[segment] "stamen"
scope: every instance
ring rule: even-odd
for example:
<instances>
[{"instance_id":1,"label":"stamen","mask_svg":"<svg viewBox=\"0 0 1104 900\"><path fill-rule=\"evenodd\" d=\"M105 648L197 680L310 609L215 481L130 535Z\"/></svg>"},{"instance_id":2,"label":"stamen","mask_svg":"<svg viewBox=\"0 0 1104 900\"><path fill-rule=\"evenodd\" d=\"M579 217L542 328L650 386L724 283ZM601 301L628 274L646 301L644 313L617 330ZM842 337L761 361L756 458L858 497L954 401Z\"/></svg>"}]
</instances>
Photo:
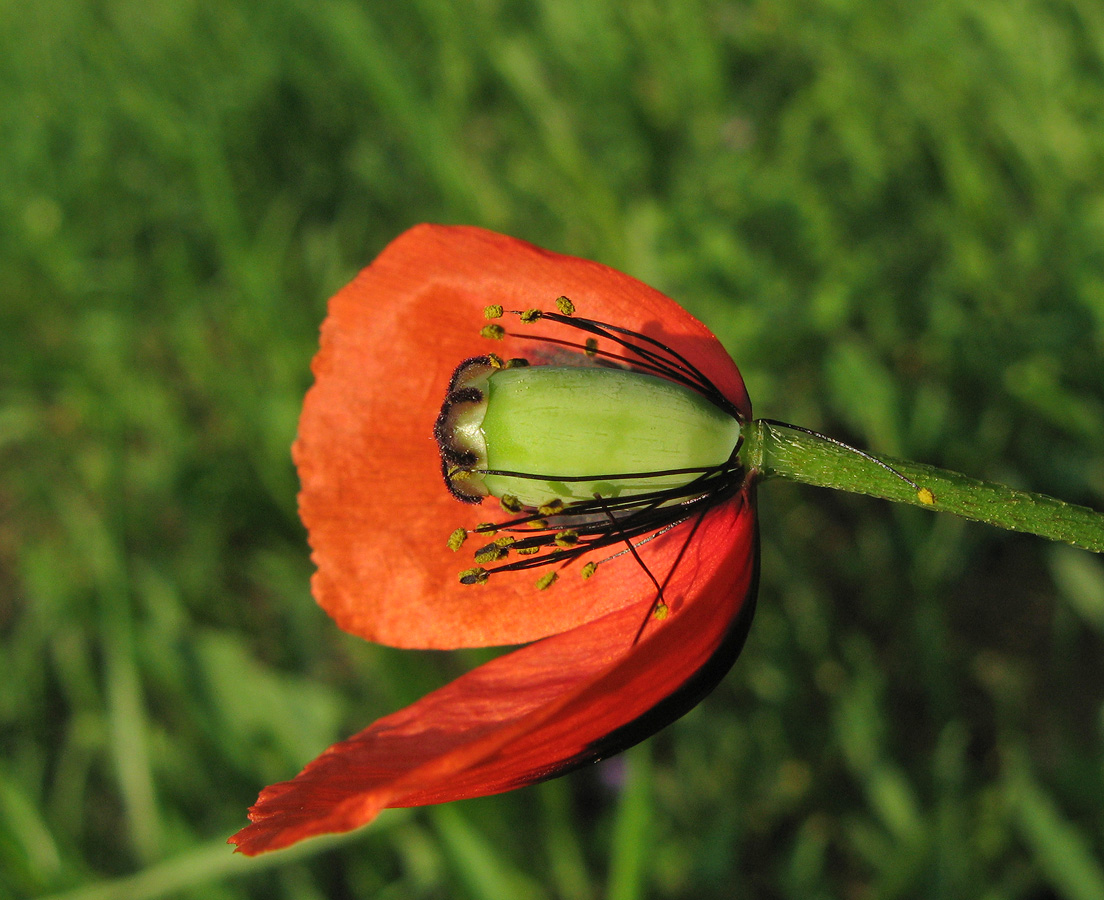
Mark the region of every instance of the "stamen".
<instances>
[{"instance_id":1,"label":"stamen","mask_svg":"<svg viewBox=\"0 0 1104 900\"><path fill-rule=\"evenodd\" d=\"M742 421L741 412L712 383L698 368L681 354L657 340L634 331L594 320L574 317L574 305L566 298L557 298L557 306L564 300L571 312L550 313L535 309L514 312L524 324L530 324L541 318L605 338L625 349L631 356L626 358L607 351L600 351L588 341L582 344L548 336L516 334L519 338L575 348L588 355L595 355L625 363L637 370L654 373L700 392L720 408Z\"/></svg>"},{"instance_id":2,"label":"stamen","mask_svg":"<svg viewBox=\"0 0 1104 900\"><path fill-rule=\"evenodd\" d=\"M579 542L579 535L577 531L568 529L557 533L554 537L554 542L558 547L565 548L576 546Z\"/></svg>"},{"instance_id":3,"label":"stamen","mask_svg":"<svg viewBox=\"0 0 1104 900\"><path fill-rule=\"evenodd\" d=\"M547 573L539 578L536 583L536 588L539 590L545 590L550 587L558 578L558 574L554 571Z\"/></svg>"},{"instance_id":4,"label":"stamen","mask_svg":"<svg viewBox=\"0 0 1104 900\"><path fill-rule=\"evenodd\" d=\"M455 552L459 550L467 538L468 534L466 529L459 527L452 532L449 537L447 543L448 548Z\"/></svg>"},{"instance_id":5,"label":"stamen","mask_svg":"<svg viewBox=\"0 0 1104 900\"><path fill-rule=\"evenodd\" d=\"M462 571L459 575L460 583L465 585L482 584L486 583L489 577L488 571L479 566Z\"/></svg>"},{"instance_id":6,"label":"stamen","mask_svg":"<svg viewBox=\"0 0 1104 900\"><path fill-rule=\"evenodd\" d=\"M695 519L664 581L664 588L668 584L681 562L700 526L708 509L704 507ZM669 613L669 609L665 601L661 587L652 609L652 617L659 621L666 619ZM647 618L641 624L634 640L634 644L640 639L646 626Z\"/></svg>"},{"instance_id":7,"label":"stamen","mask_svg":"<svg viewBox=\"0 0 1104 900\"><path fill-rule=\"evenodd\" d=\"M481 566L497 562L507 557L508 553L507 549L495 543L491 543L477 550L474 555L474 561Z\"/></svg>"},{"instance_id":8,"label":"stamen","mask_svg":"<svg viewBox=\"0 0 1104 900\"><path fill-rule=\"evenodd\" d=\"M559 296L554 313L538 309L506 310L498 303L485 307L484 316L494 320L510 312L526 326L541 320L582 331L586 338L574 341L507 330L497 322L484 325L480 333L490 339L516 338L568 348L606 365L552 366L530 375L505 371L530 366L525 358L502 359L492 354L466 361L454 375L435 429L447 484L457 498L474 504L495 495L508 520L454 531L447 544L457 551L471 532L493 538L473 553L474 566L458 574L461 584L485 584L493 574L564 565L598 551L603 558L583 562L579 571L584 580L592 578L603 561L630 554L657 591L636 639L650 619L661 620L672 612L664 591L707 511L739 495L746 475L737 455L742 443L740 410L687 358L653 338L616 326L576 316L573 302ZM696 520L662 584L650 570L637 549L692 519ZM687 421L699 449L689 452L666 436L651 450L653 422ZM540 591L557 581L558 571L545 571L535 584ZM593 473L613 461L642 471ZM533 471L553 467L564 469L563 476ZM667 433L682 438L688 433L671 424ZM600 341L607 341L614 349L600 349ZM542 450L545 434L552 449ZM625 405L629 395L638 405ZM542 411L552 409L552 421Z\"/></svg>"},{"instance_id":9,"label":"stamen","mask_svg":"<svg viewBox=\"0 0 1104 900\"><path fill-rule=\"evenodd\" d=\"M637 563L651 581L655 587L657 592L656 604L664 603L663 589L642 559L629 538L625 537L624 540L627 548L634 558ZM605 507L603 510L608 517L612 526L615 530L619 530L616 518ZM596 494L595 499L598 503L602 504L602 499L600 495ZM639 632L636 638L639 639Z\"/></svg>"},{"instance_id":10,"label":"stamen","mask_svg":"<svg viewBox=\"0 0 1104 900\"><path fill-rule=\"evenodd\" d=\"M479 569L463 573L465 584L483 583L492 574L565 563L583 555L618 544L624 547L621 553L631 554L656 586L657 598L649 616L666 603L661 585L644 564L636 549L691 518L688 507L696 507L694 533L706 511L737 494L743 482L743 469L734 459L721 474L714 472L695 480L692 484L628 498L595 498L590 501L566 504L557 518L558 522L570 522L572 527L553 531L535 512L500 523L495 527L509 531L526 529L528 533L521 539L506 534L477 551L475 562L480 563ZM514 540L509 546L519 558L487 570L481 564L500 561L504 555L499 555L507 540ZM601 561L583 565L582 577L592 577ZM685 543L679 554L679 560L685 551ZM673 506L669 501L680 498Z\"/></svg>"},{"instance_id":11,"label":"stamen","mask_svg":"<svg viewBox=\"0 0 1104 900\"><path fill-rule=\"evenodd\" d=\"M527 473L509 470L489 469L470 470L465 474L474 475L493 475L514 478L553 482L574 483L607 480L629 480L693 474L705 474L720 471L718 466L700 466L674 469L667 469L636 473L621 473L591 474L575 476L569 475L551 475ZM562 502L557 499L539 507L539 512L543 515L557 514L546 510L553 510L556 503L560 504L559 509L563 508ZM510 495L502 495L514 502L518 499ZM519 503L518 510L508 510L516 513L521 508Z\"/></svg>"}]
</instances>

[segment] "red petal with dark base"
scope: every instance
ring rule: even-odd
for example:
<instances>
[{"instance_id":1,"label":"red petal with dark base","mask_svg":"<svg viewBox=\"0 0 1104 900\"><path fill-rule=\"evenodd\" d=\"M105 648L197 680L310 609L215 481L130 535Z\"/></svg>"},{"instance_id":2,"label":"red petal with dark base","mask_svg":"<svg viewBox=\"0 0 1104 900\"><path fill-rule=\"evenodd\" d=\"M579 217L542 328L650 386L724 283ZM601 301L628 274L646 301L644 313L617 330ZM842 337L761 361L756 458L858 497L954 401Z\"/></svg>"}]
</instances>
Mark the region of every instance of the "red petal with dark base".
<instances>
[{"instance_id":1,"label":"red petal with dark base","mask_svg":"<svg viewBox=\"0 0 1104 900\"><path fill-rule=\"evenodd\" d=\"M722 677L741 647L754 604L758 557L751 489L707 514L665 592L672 612L665 621L649 620L641 640L633 641L650 611L651 597L488 663L327 751L292 781L267 788L249 815L253 823L231 839L243 853L253 854L286 846L307 837L356 828L372 820L382 808L436 803L498 792L531 783L624 748L660 728L690 708ZM655 542L666 544L663 556L681 547L678 529Z\"/></svg>"},{"instance_id":2,"label":"red petal with dark base","mask_svg":"<svg viewBox=\"0 0 1104 900\"><path fill-rule=\"evenodd\" d=\"M737 369L708 330L666 297L629 277L594 263L558 255L480 229L421 226L403 235L331 303L294 451L303 484L299 503L319 568L313 582L315 596L345 630L398 646L449 647L543 640L502 656L330 749L292 781L266 788L233 842L248 855L285 846L307 837L359 827L387 807L428 804L493 793L533 782L618 751L656 731L698 702L725 673L741 648L754 606L758 558L752 484L706 513L699 523L686 522L639 546L638 553L666 587L667 619L651 618L655 587L628 553L604 563L589 582L568 570L546 594L536 591L531 573L500 573L484 586L462 586L456 578L465 556L447 551L444 540L455 527L498 518L498 508L478 509L454 501L442 482L432 427L453 368L463 359L493 351L507 357L533 354L540 346L513 337L496 344L476 337L485 305L551 309L558 295L570 296L582 317L605 321L655 338L690 360L748 418L750 405ZM508 319L511 330L578 339L546 321L529 328Z\"/></svg>"},{"instance_id":3,"label":"red petal with dark base","mask_svg":"<svg viewBox=\"0 0 1104 900\"><path fill-rule=\"evenodd\" d=\"M455 501L443 486L433 428L453 368L465 358L493 351L507 357L533 354L536 344L520 340L492 341L478 337L485 305L554 310L557 296L570 296L580 316L609 322L656 338L689 359L750 418L750 403L735 365L710 331L671 300L631 277L593 262L551 253L516 239L474 228L425 225L404 233L332 301L313 368L316 380L306 399L294 452L302 483L300 511L309 533L317 570L312 586L315 597L344 630L374 641L401 647L445 648L520 643L563 632L619 609L652 601L654 587L629 557L605 566L588 582L567 570L549 594L536 595L532 577L518 573L493 578L487 586L460 586L456 573L471 565L470 556L445 549L450 531L500 517L495 501L469 507ZM671 567L678 542L657 541L640 548L649 566L659 572ZM538 334L557 330L551 323L526 326L510 318L502 321L510 330Z\"/></svg>"}]
</instances>

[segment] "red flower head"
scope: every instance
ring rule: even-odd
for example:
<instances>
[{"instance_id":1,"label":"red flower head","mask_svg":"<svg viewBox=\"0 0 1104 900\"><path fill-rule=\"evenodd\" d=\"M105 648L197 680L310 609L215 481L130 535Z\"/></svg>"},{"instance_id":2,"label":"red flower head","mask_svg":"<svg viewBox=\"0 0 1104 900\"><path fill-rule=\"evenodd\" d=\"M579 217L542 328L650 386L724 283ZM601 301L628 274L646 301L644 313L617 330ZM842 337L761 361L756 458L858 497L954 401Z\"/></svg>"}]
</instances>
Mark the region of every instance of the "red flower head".
<instances>
[{"instance_id":1,"label":"red flower head","mask_svg":"<svg viewBox=\"0 0 1104 900\"><path fill-rule=\"evenodd\" d=\"M626 275L595 263L551 253L512 238L469 227L418 226L401 236L331 302L293 453L303 482L299 502L317 566L312 592L341 628L372 641L408 648L451 648L526 643L327 750L293 780L266 788L249 814L252 823L230 839L247 855L283 847L310 836L357 828L388 807L424 805L500 792L551 777L617 752L654 733L695 705L727 672L743 644L754 606L758 558L752 481L738 463L739 423L750 418L750 403L738 370L712 333L668 298ZM652 466L647 475L607 453L596 472L539 471L540 479L510 479L470 434L478 431L490 376L500 396L535 397L537 389L501 360L528 358L538 378L585 367L607 381L600 404L573 381L547 389L585 409L620 409L623 372L630 371L687 401L730 425L735 445L729 458ZM522 443L555 444L547 468L569 467L571 452L559 438L574 426L551 404L546 428L519 425ZM494 478L562 493L568 501L515 500L493 485ZM546 310L544 316L521 314L479 334L487 307L509 311ZM474 567L467 548L453 551L465 533L479 537ZM681 433L662 412L661 432ZM500 497L500 504L476 503L485 492Z\"/></svg>"}]
</instances>

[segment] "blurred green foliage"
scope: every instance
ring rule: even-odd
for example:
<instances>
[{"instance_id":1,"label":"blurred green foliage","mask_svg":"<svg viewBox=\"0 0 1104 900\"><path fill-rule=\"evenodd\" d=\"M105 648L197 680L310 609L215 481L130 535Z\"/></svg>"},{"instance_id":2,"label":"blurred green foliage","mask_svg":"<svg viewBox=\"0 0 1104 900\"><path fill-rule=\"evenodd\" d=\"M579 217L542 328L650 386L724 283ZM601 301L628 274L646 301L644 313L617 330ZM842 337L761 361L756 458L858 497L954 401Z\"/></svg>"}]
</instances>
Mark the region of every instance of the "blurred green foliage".
<instances>
[{"instance_id":1,"label":"blurred green foliage","mask_svg":"<svg viewBox=\"0 0 1104 900\"><path fill-rule=\"evenodd\" d=\"M262 785L288 777L324 747L465 669L471 655L397 653L343 636L313 604L289 450L326 299L402 229L421 220L476 223L617 266L667 291L711 324L742 367L757 409L877 449L1104 508L1104 12L1094 0L948 0L846 4L823 0L269 0L35 0L3 0L0 52L0 888L6 898L618 898L1104 898L1104 570L1098 557L912 509L774 483L761 490L764 573L759 615L742 661L701 708L624 758L533 789L441 808L388 814L366 831L247 861L224 846Z\"/></svg>"}]
</instances>

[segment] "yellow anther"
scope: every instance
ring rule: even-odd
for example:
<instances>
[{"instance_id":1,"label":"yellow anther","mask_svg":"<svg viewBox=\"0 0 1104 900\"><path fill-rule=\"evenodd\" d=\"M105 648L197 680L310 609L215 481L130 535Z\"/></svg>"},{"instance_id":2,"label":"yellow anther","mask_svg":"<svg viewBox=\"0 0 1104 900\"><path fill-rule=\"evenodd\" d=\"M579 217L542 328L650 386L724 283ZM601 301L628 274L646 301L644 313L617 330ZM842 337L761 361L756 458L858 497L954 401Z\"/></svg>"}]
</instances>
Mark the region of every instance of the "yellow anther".
<instances>
[{"instance_id":1,"label":"yellow anther","mask_svg":"<svg viewBox=\"0 0 1104 900\"><path fill-rule=\"evenodd\" d=\"M530 324L540 319L543 314L539 309L531 308L520 313L519 318L523 323Z\"/></svg>"},{"instance_id":2,"label":"yellow anther","mask_svg":"<svg viewBox=\"0 0 1104 900\"><path fill-rule=\"evenodd\" d=\"M921 503L925 505L935 505L935 497L932 491L927 488L922 488L917 491L917 496Z\"/></svg>"},{"instance_id":3,"label":"yellow anther","mask_svg":"<svg viewBox=\"0 0 1104 900\"><path fill-rule=\"evenodd\" d=\"M485 338L497 340L501 340L505 335L505 329L500 325L491 323L482 327L480 331L480 335Z\"/></svg>"},{"instance_id":4,"label":"yellow anther","mask_svg":"<svg viewBox=\"0 0 1104 900\"><path fill-rule=\"evenodd\" d=\"M660 602L655 608L652 615L654 619L661 621L666 619L669 614L669 607L664 603Z\"/></svg>"},{"instance_id":5,"label":"yellow anther","mask_svg":"<svg viewBox=\"0 0 1104 900\"><path fill-rule=\"evenodd\" d=\"M496 562L506 557L508 553L506 549L495 544L491 544L479 549L474 555L474 561L478 564L482 565Z\"/></svg>"},{"instance_id":6,"label":"yellow anther","mask_svg":"<svg viewBox=\"0 0 1104 900\"><path fill-rule=\"evenodd\" d=\"M565 316L572 316L575 312L575 307L571 300L565 296L562 296L556 299L556 305L560 313Z\"/></svg>"},{"instance_id":7,"label":"yellow anther","mask_svg":"<svg viewBox=\"0 0 1104 900\"><path fill-rule=\"evenodd\" d=\"M537 590L544 590L550 587L557 580L558 576L556 572L552 571L547 573L539 578L536 583Z\"/></svg>"},{"instance_id":8,"label":"yellow anther","mask_svg":"<svg viewBox=\"0 0 1104 900\"><path fill-rule=\"evenodd\" d=\"M584 580L592 577L595 573L597 568L597 564L593 562L588 562L582 567L581 574Z\"/></svg>"},{"instance_id":9,"label":"yellow anther","mask_svg":"<svg viewBox=\"0 0 1104 900\"><path fill-rule=\"evenodd\" d=\"M579 541L579 536L577 531L569 529L558 532L554 537L554 542L558 547L567 548L577 545Z\"/></svg>"},{"instance_id":10,"label":"yellow anther","mask_svg":"<svg viewBox=\"0 0 1104 900\"><path fill-rule=\"evenodd\" d=\"M595 357L598 347L598 341L594 338L588 338L585 342L585 354L589 357Z\"/></svg>"},{"instance_id":11,"label":"yellow anther","mask_svg":"<svg viewBox=\"0 0 1104 900\"><path fill-rule=\"evenodd\" d=\"M515 495L507 494L503 494L499 499L501 507L508 512L518 514L522 509L522 505Z\"/></svg>"},{"instance_id":12,"label":"yellow anther","mask_svg":"<svg viewBox=\"0 0 1104 900\"><path fill-rule=\"evenodd\" d=\"M462 527L454 530L450 535L447 541L447 546L455 552L459 550L467 538L468 532Z\"/></svg>"},{"instance_id":13,"label":"yellow anther","mask_svg":"<svg viewBox=\"0 0 1104 900\"><path fill-rule=\"evenodd\" d=\"M563 501L559 499L554 499L538 508L538 512L543 516L553 516L561 512L564 506Z\"/></svg>"},{"instance_id":14,"label":"yellow anther","mask_svg":"<svg viewBox=\"0 0 1104 900\"><path fill-rule=\"evenodd\" d=\"M489 579L489 573L484 569L478 566L463 571L459 573L459 582L466 585L483 584Z\"/></svg>"},{"instance_id":15,"label":"yellow anther","mask_svg":"<svg viewBox=\"0 0 1104 900\"><path fill-rule=\"evenodd\" d=\"M496 319L502 317L504 313L504 309L502 305L496 304L485 306L483 313L486 319Z\"/></svg>"}]
</instances>

